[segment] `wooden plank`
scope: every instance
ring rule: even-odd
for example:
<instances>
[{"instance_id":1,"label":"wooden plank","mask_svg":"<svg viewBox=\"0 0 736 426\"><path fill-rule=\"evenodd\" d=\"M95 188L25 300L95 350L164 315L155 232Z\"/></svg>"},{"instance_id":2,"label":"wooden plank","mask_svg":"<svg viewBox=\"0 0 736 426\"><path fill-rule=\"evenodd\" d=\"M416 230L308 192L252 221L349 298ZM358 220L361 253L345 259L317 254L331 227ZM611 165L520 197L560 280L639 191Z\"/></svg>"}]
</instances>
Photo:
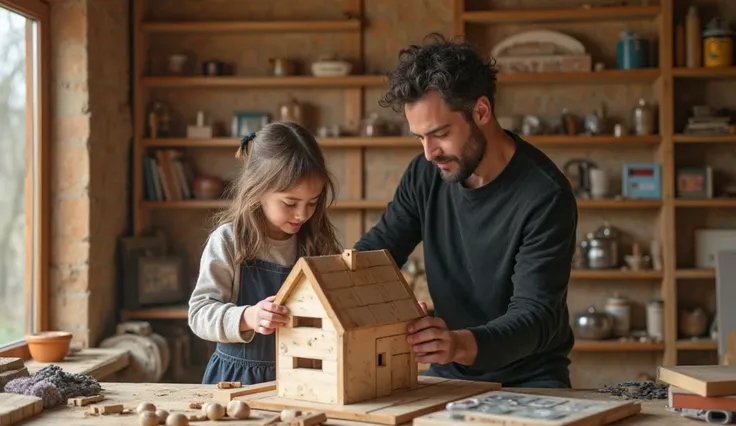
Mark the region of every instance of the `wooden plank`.
<instances>
[{"instance_id":1,"label":"wooden plank","mask_svg":"<svg viewBox=\"0 0 736 426\"><path fill-rule=\"evenodd\" d=\"M701 143L715 144L722 143L736 143L736 134L710 135L684 134L677 134L673 136L674 143L686 143L690 144Z\"/></svg>"},{"instance_id":2,"label":"wooden plank","mask_svg":"<svg viewBox=\"0 0 736 426\"><path fill-rule=\"evenodd\" d=\"M207 88L265 87L297 87L336 88L370 86L379 86L385 84L385 77L381 75L349 75L334 77L299 76L262 77L224 76L200 76L178 77L165 76L153 77L145 77L141 79L142 86L152 88L194 88L198 87Z\"/></svg>"},{"instance_id":3,"label":"wooden plank","mask_svg":"<svg viewBox=\"0 0 736 426\"><path fill-rule=\"evenodd\" d=\"M7 426L15 424L28 419L42 412L43 410L43 402L41 398L33 396L11 393L0 393L0 426Z\"/></svg>"},{"instance_id":4,"label":"wooden plank","mask_svg":"<svg viewBox=\"0 0 736 426\"><path fill-rule=\"evenodd\" d=\"M62 361L52 363L58 366L70 373L85 374L89 375L98 379L102 379L126 368L130 363L130 353L127 349L113 348L89 348L79 352L68 356ZM25 365L32 374L51 364L48 363L42 363L31 359L26 361Z\"/></svg>"},{"instance_id":5,"label":"wooden plank","mask_svg":"<svg viewBox=\"0 0 736 426\"><path fill-rule=\"evenodd\" d=\"M708 79L719 78L728 79L736 77L736 67L720 68L709 68L705 67L693 68L677 68L673 69L673 75L678 78L701 79Z\"/></svg>"},{"instance_id":6,"label":"wooden plank","mask_svg":"<svg viewBox=\"0 0 736 426\"><path fill-rule=\"evenodd\" d=\"M689 365L685 366L658 366L657 379L674 386L702 396L723 396L736 394L736 365L732 366L722 365Z\"/></svg>"},{"instance_id":7,"label":"wooden plank","mask_svg":"<svg viewBox=\"0 0 736 426\"><path fill-rule=\"evenodd\" d=\"M496 383L453 380L435 381L431 379L425 382L426 377L419 377L419 383L425 385L409 390L398 391L388 396L369 401L345 405L318 403L278 397L272 392L252 398L247 397L241 398L253 408L269 411L280 411L288 408L300 410L310 410L323 412L331 419L355 420L367 422L393 425L405 423L413 418L442 408L446 403L492 390L500 389L500 384Z\"/></svg>"},{"instance_id":8,"label":"wooden plank","mask_svg":"<svg viewBox=\"0 0 736 426\"><path fill-rule=\"evenodd\" d=\"M214 389L212 395L212 399L214 402L218 402L222 404L226 404L230 401L237 398L241 398L245 396L271 391L275 391L276 387L276 382L267 382L265 383L250 385L245 385L240 388L226 389Z\"/></svg>"},{"instance_id":9,"label":"wooden plank","mask_svg":"<svg viewBox=\"0 0 736 426\"><path fill-rule=\"evenodd\" d=\"M18 357L0 357L0 373L11 370L17 370L24 367L24 360Z\"/></svg>"}]
</instances>

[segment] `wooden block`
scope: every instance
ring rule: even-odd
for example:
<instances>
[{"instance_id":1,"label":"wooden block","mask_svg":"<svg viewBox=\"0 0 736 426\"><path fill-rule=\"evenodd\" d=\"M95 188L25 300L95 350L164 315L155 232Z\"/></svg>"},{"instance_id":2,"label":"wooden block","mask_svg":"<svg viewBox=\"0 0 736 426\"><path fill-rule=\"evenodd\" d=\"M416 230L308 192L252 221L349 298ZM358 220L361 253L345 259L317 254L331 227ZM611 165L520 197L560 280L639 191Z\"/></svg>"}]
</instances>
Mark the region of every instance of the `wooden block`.
<instances>
[{"instance_id":1,"label":"wooden block","mask_svg":"<svg viewBox=\"0 0 736 426\"><path fill-rule=\"evenodd\" d=\"M264 417L263 421L259 422L259 426L267 426L275 424L279 422L280 420L280 415L273 415L275 416L270 416Z\"/></svg>"},{"instance_id":2,"label":"wooden block","mask_svg":"<svg viewBox=\"0 0 736 426\"><path fill-rule=\"evenodd\" d=\"M239 382L219 382L217 385L218 389L224 389L241 388L243 383Z\"/></svg>"},{"instance_id":3,"label":"wooden block","mask_svg":"<svg viewBox=\"0 0 736 426\"><path fill-rule=\"evenodd\" d=\"M4 393L0 395L0 426L9 426L23 421L43 411L43 403L41 398L34 396L10 393Z\"/></svg>"},{"instance_id":4,"label":"wooden block","mask_svg":"<svg viewBox=\"0 0 736 426\"><path fill-rule=\"evenodd\" d=\"M11 370L0 373L0 392L4 390L5 385L12 380L21 377L29 377L29 372L25 366L21 368L16 370Z\"/></svg>"},{"instance_id":5,"label":"wooden block","mask_svg":"<svg viewBox=\"0 0 736 426\"><path fill-rule=\"evenodd\" d=\"M326 414L323 412L316 412L314 413L309 413L298 416L293 419L288 423L292 426L315 426L326 422L327 420Z\"/></svg>"},{"instance_id":6,"label":"wooden block","mask_svg":"<svg viewBox=\"0 0 736 426\"><path fill-rule=\"evenodd\" d=\"M73 406L85 406L97 402L104 400L104 395L93 395L93 396L70 398L68 401L68 405Z\"/></svg>"},{"instance_id":7,"label":"wooden block","mask_svg":"<svg viewBox=\"0 0 736 426\"><path fill-rule=\"evenodd\" d=\"M24 363L23 359L15 357L0 357L0 373L11 370L18 370L24 368Z\"/></svg>"},{"instance_id":8,"label":"wooden block","mask_svg":"<svg viewBox=\"0 0 736 426\"><path fill-rule=\"evenodd\" d=\"M186 415L189 421L204 421L208 420L208 418L206 414L202 413L191 413Z\"/></svg>"},{"instance_id":9,"label":"wooden block","mask_svg":"<svg viewBox=\"0 0 736 426\"><path fill-rule=\"evenodd\" d=\"M251 385L250 385L235 389L219 389L214 391L213 396L213 401L225 404L232 400L240 397L262 392L270 391L276 389L276 383L274 381Z\"/></svg>"},{"instance_id":10,"label":"wooden block","mask_svg":"<svg viewBox=\"0 0 736 426\"><path fill-rule=\"evenodd\" d=\"M90 414L100 414L105 415L122 413L124 408L123 404L106 404L108 405L95 406L91 406L89 410Z\"/></svg>"}]
</instances>

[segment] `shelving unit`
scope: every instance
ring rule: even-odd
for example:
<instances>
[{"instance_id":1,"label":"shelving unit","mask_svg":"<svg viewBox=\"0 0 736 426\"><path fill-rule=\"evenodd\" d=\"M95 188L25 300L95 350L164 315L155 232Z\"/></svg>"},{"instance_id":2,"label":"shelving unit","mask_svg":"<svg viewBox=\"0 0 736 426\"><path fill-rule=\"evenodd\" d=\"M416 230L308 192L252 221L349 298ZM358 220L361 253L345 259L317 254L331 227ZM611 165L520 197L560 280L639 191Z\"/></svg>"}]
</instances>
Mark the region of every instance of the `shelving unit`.
<instances>
[{"instance_id":1,"label":"shelving unit","mask_svg":"<svg viewBox=\"0 0 736 426\"><path fill-rule=\"evenodd\" d=\"M152 20L145 16L147 0L134 0L134 100L134 158L140 158L146 151L161 148L182 149L192 153L221 156L229 150L235 151L239 141L235 138L189 139L178 136L167 138L149 138L145 131L146 107L152 95L175 92L177 101L191 95L212 102L220 96L267 90L282 93L339 94L340 101L327 107L343 111L343 128L354 133L376 99L368 92L381 89L387 81L366 63L365 35L367 31L364 0L341 0L349 16L345 19L230 21ZM677 340L677 280L714 280L713 270L688 269L677 263L676 213L687 210L736 208L736 199L685 200L675 198L675 151L684 145L736 144L736 135L710 136L676 134L674 89L676 80L698 81L725 80L736 77L736 67L727 69L677 68L673 66L674 12L681 0L660 0L661 5L566 9L510 10L465 10L472 0L453 0L453 26L444 32L468 38L476 30L485 26L496 28L509 24L519 32L522 24L580 25L587 22L644 24L656 29L658 59L656 67L631 70L608 69L596 72L574 73L498 74L499 92L508 93L533 87L545 92L559 86L587 90L600 86L652 90L658 109L658 134L649 136L576 136L546 135L524 137L531 143L551 152L599 151L623 156L631 150L651 152L662 168L662 200L611 199L578 201L579 210L606 217L654 217L662 245L664 270L658 271L573 271L571 279L612 291L620 285L637 287L656 286L665 302L665 337L662 343L644 343L624 341L577 342L575 352L660 352L663 364L677 364L679 351L715 350L713 342ZM305 75L283 77L243 74L213 77L197 76L176 77L156 74L147 70L153 37L178 36L211 37L238 34L279 36L296 32L315 34L333 32L339 37L350 37L351 54L356 60L354 75L339 77L316 77ZM370 196L368 158L386 150L411 155L422 153L421 143L413 137L399 136L371 138L345 136L336 138L322 138L318 141L330 153L340 153L345 171L339 199L330 211L344 217L345 244L350 244L359 238L377 215L387 206L388 198ZM141 235L148 231L152 215L169 214L174 223L179 216L206 215L206 211L223 208L228 201L148 201L144 199L142 165L136 161L133 172L133 194L134 234ZM186 319L186 306L175 306L122 312L123 319Z\"/></svg>"}]
</instances>

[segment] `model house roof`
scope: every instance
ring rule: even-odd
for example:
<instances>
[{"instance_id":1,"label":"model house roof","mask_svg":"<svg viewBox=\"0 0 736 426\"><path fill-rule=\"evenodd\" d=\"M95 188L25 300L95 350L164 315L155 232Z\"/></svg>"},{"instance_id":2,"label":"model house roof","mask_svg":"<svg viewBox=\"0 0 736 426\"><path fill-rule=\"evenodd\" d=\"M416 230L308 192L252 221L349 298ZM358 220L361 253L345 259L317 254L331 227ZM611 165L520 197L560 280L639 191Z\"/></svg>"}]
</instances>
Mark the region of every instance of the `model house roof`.
<instances>
[{"instance_id":1,"label":"model house roof","mask_svg":"<svg viewBox=\"0 0 736 426\"><path fill-rule=\"evenodd\" d=\"M424 315L413 293L387 250L365 251L345 250L342 255L302 257L294 267L276 297L275 303L284 303L302 276L306 276L330 317L336 322L335 327L344 331L352 328L390 324L402 321L420 318Z\"/></svg>"}]
</instances>

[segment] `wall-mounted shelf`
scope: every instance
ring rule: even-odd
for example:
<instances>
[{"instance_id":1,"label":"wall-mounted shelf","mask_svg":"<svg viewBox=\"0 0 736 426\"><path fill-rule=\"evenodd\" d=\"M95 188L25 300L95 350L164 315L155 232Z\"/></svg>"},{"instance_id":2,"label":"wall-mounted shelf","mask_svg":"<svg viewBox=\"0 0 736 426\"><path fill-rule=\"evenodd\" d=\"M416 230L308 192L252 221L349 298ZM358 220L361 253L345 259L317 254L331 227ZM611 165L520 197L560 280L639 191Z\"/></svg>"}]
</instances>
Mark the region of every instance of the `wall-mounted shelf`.
<instances>
[{"instance_id":1,"label":"wall-mounted shelf","mask_svg":"<svg viewBox=\"0 0 736 426\"><path fill-rule=\"evenodd\" d=\"M593 341L591 340L576 340L573 351L600 352L619 352L642 351L660 351L664 350L664 343L656 342L641 342L622 340L624 341L614 340Z\"/></svg>"},{"instance_id":2,"label":"wall-mounted shelf","mask_svg":"<svg viewBox=\"0 0 736 426\"><path fill-rule=\"evenodd\" d=\"M695 340L681 339L676 342L676 348L680 350L717 350L718 346L718 342L716 340L708 339L699 339Z\"/></svg>"},{"instance_id":3,"label":"wall-mounted shelf","mask_svg":"<svg viewBox=\"0 0 736 426\"><path fill-rule=\"evenodd\" d=\"M612 21L646 19L656 18L661 12L660 6L623 6L621 7L602 7L558 9L500 10L476 11L466 11L462 13L462 20L467 23L523 23L546 22L582 21L586 22L595 21Z\"/></svg>"},{"instance_id":4,"label":"wall-mounted shelf","mask_svg":"<svg viewBox=\"0 0 736 426\"><path fill-rule=\"evenodd\" d=\"M594 280L655 280L663 278L663 271L649 270L634 271L628 270L579 270L573 269L571 272L571 279L583 280L587 279Z\"/></svg>"},{"instance_id":5,"label":"wall-mounted shelf","mask_svg":"<svg viewBox=\"0 0 736 426\"><path fill-rule=\"evenodd\" d=\"M675 277L679 279L715 279L715 271L712 269L678 269L675 273Z\"/></svg>"},{"instance_id":6,"label":"wall-mounted shelf","mask_svg":"<svg viewBox=\"0 0 736 426\"><path fill-rule=\"evenodd\" d=\"M676 207L685 208L736 208L736 198L715 198L713 199L675 199L674 203Z\"/></svg>"},{"instance_id":7,"label":"wall-mounted shelf","mask_svg":"<svg viewBox=\"0 0 736 426\"><path fill-rule=\"evenodd\" d=\"M678 78L701 79L719 79L736 78L736 67L720 68L708 68L703 67L699 68L673 68L673 76Z\"/></svg>"},{"instance_id":8,"label":"wall-mounted shelf","mask_svg":"<svg viewBox=\"0 0 736 426\"><path fill-rule=\"evenodd\" d=\"M173 21L143 22L140 27L144 32L151 33L222 33L245 32L272 32L276 33L289 32L314 32L359 31L362 23L356 19L343 20L295 21Z\"/></svg>"},{"instance_id":9,"label":"wall-mounted shelf","mask_svg":"<svg viewBox=\"0 0 736 426\"><path fill-rule=\"evenodd\" d=\"M607 135L586 136L582 135L569 136L565 135L535 135L522 137L533 145L544 146L587 146L648 145L657 146L662 139L657 135L647 136L628 136L618 137ZM324 148L415 148L419 152L422 148L421 142L416 137L354 137L322 138L318 141ZM142 139L143 146L149 148L237 148L239 140L234 138L193 139L187 138L167 138L149 139Z\"/></svg>"},{"instance_id":10,"label":"wall-mounted shelf","mask_svg":"<svg viewBox=\"0 0 736 426\"><path fill-rule=\"evenodd\" d=\"M682 134L677 134L673 136L674 143L736 143L736 134L712 135L704 135Z\"/></svg>"},{"instance_id":11,"label":"wall-mounted shelf","mask_svg":"<svg viewBox=\"0 0 736 426\"><path fill-rule=\"evenodd\" d=\"M311 87L320 88L339 88L371 86L378 86L385 83L385 77L378 75L349 75L336 77L296 76L273 77L269 76L258 77L242 76L193 76L189 77L167 76L150 76L141 78L141 84L148 88L251 88L300 87L307 88Z\"/></svg>"},{"instance_id":12,"label":"wall-mounted shelf","mask_svg":"<svg viewBox=\"0 0 736 426\"><path fill-rule=\"evenodd\" d=\"M598 71L584 72L534 73L505 74L501 73L497 74L497 79L499 84L518 84L547 83L570 84L582 85L593 84L632 84L636 83L645 84L651 84L659 78L661 71L657 68L649 69L619 70L618 69Z\"/></svg>"}]
</instances>

